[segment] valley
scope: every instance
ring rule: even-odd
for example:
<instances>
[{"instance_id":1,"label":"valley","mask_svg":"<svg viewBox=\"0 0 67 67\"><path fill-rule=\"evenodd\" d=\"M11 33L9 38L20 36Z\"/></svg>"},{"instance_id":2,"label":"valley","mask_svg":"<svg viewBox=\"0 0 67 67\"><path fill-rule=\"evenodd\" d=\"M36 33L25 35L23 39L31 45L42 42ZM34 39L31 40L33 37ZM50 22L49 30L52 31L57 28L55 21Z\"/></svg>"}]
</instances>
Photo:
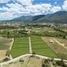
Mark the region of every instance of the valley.
<instances>
[{"instance_id":1,"label":"valley","mask_svg":"<svg viewBox=\"0 0 67 67\"><path fill-rule=\"evenodd\" d=\"M3 67L7 66L6 67L12 66L13 65L14 66L15 61L17 64L16 65L19 65L19 67L21 67L24 66L25 67L25 65L28 65L30 67L29 65L31 65L32 62L34 65L31 66L34 67L34 65L36 65L37 66L36 64L33 63L38 61L38 63L41 63L41 66L40 67L42 67L42 64L43 64L43 59L42 58L45 58L44 60L46 59L49 59L47 60L48 61L48 64L45 62L47 66L51 65L52 66L53 64L52 63L53 63L53 61L50 60L54 59L54 62L56 62L57 59L57 62L61 62L62 59L64 61L64 63L66 63L66 60L67 60L67 32L65 31L66 30L66 27L65 26L64 27L62 26L60 27L59 25L57 26L53 24L49 24L50 25L46 24L46 25L43 24L43 25L40 25L40 24L22 24L20 23L19 25L18 23L7 23L7 24L1 24L1 27L0 27L0 43L1 45L0 45L0 49L1 50L0 53L2 53L3 55L2 57L4 56L4 58L0 62L3 63ZM29 55L29 56L32 56L32 58L29 58L29 60L26 59L26 60L24 60L24 62L20 62L19 61L17 62L17 60L20 60L20 57L23 57L24 58L23 56L28 56ZM4 66L4 64L6 64L5 60L6 61L8 62L7 65ZM40 58L40 60L38 59L37 58ZM37 57L35 60L35 57ZM16 60L13 62L13 60ZM34 60L32 60L34 58ZM3 63L4 61L5 63ZM28 62L30 63L28 64ZM21 61L23 61L21 60ZM39 61L41 61L39 62ZM4 51L3 51L4 50ZM0 55L1 56L1 55ZM6 57L5 56L6 56ZM49 60L49 61L48 60ZM12 62L11 61L12 61ZM10 62L11 62L11 63ZM66 64L65 64L66 65ZM57 66L57 65L56 65ZM61 67L61 66L60 67Z\"/></svg>"}]
</instances>

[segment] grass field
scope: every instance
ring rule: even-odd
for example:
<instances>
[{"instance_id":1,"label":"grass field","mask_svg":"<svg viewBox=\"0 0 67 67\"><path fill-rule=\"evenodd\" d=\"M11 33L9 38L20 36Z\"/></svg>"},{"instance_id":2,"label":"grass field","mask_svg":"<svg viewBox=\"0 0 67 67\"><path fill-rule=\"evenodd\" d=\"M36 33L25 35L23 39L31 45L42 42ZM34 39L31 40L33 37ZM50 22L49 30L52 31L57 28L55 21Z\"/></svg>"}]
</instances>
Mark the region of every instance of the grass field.
<instances>
[{"instance_id":1,"label":"grass field","mask_svg":"<svg viewBox=\"0 0 67 67\"><path fill-rule=\"evenodd\" d=\"M11 52L10 52L13 57L15 57L28 53L28 38L26 37L22 37L24 38L15 38L14 43L12 47L12 48Z\"/></svg>"},{"instance_id":2,"label":"grass field","mask_svg":"<svg viewBox=\"0 0 67 67\"><path fill-rule=\"evenodd\" d=\"M56 57L56 55L53 50L49 47L48 47L47 43L44 42L41 38L42 37L36 36L32 36L31 40L32 38L32 46L33 52L35 52L37 54L43 55L51 57Z\"/></svg>"}]
</instances>

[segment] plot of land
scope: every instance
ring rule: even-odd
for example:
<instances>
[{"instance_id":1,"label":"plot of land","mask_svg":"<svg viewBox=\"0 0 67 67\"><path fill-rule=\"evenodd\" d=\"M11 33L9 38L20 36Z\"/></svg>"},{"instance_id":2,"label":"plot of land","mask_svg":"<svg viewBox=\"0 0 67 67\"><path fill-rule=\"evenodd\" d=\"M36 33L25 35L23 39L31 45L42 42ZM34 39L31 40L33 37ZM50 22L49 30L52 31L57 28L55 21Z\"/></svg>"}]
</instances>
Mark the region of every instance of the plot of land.
<instances>
[{"instance_id":1,"label":"plot of land","mask_svg":"<svg viewBox=\"0 0 67 67\"><path fill-rule=\"evenodd\" d=\"M59 58L67 59L67 49L64 48L63 44L61 44L58 40L58 38L48 37L44 37L42 38L47 44L48 42L48 46L50 46L50 48L54 50L56 54ZM58 41L58 42L57 43L57 41Z\"/></svg>"},{"instance_id":2,"label":"plot of land","mask_svg":"<svg viewBox=\"0 0 67 67\"><path fill-rule=\"evenodd\" d=\"M62 28L63 31L67 32L67 28Z\"/></svg>"},{"instance_id":3,"label":"plot of land","mask_svg":"<svg viewBox=\"0 0 67 67\"><path fill-rule=\"evenodd\" d=\"M15 57L28 53L29 49L27 48L29 47L28 44L29 46L28 42L28 38L27 37L23 37L21 38L15 38L14 43L12 47L11 52L10 52L13 57Z\"/></svg>"},{"instance_id":4,"label":"plot of land","mask_svg":"<svg viewBox=\"0 0 67 67\"><path fill-rule=\"evenodd\" d=\"M6 56L6 54L7 50L0 50L0 60L4 59Z\"/></svg>"},{"instance_id":5,"label":"plot of land","mask_svg":"<svg viewBox=\"0 0 67 67\"><path fill-rule=\"evenodd\" d=\"M32 31L39 32L40 33L48 31L49 32L54 32L56 31L52 28L48 27L44 27L42 28L32 28Z\"/></svg>"},{"instance_id":6,"label":"plot of land","mask_svg":"<svg viewBox=\"0 0 67 67\"><path fill-rule=\"evenodd\" d=\"M0 60L4 59L6 56L6 54L8 50L11 45L12 39L8 38L6 38L0 37Z\"/></svg>"},{"instance_id":7,"label":"plot of land","mask_svg":"<svg viewBox=\"0 0 67 67\"><path fill-rule=\"evenodd\" d=\"M32 36L31 40L32 38L32 46L33 52L35 52L37 54L44 55L45 56L56 57L56 55L54 51L47 45L47 43L42 40L41 37L37 36Z\"/></svg>"},{"instance_id":8,"label":"plot of land","mask_svg":"<svg viewBox=\"0 0 67 67\"><path fill-rule=\"evenodd\" d=\"M67 48L67 39L56 39L61 43Z\"/></svg>"},{"instance_id":9,"label":"plot of land","mask_svg":"<svg viewBox=\"0 0 67 67\"><path fill-rule=\"evenodd\" d=\"M0 50L2 49L6 49L11 45L9 44L13 41L11 40L13 39L7 38L0 37Z\"/></svg>"}]
</instances>

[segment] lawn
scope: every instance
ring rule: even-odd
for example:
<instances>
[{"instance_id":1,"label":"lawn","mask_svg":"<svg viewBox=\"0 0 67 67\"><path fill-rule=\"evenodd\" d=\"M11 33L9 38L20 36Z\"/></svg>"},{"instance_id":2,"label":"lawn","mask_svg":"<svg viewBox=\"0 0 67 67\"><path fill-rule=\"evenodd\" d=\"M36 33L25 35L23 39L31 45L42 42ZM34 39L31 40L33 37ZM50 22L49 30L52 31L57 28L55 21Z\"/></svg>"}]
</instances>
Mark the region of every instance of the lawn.
<instances>
[{"instance_id":1,"label":"lawn","mask_svg":"<svg viewBox=\"0 0 67 67\"><path fill-rule=\"evenodd\" d=\"M11 52L10 52L13 57L15 57L28 53L28 38L27 37L24 37L20 38L15 38L14 43L12 47L12 48Z\"/></svg>"},{"instance_id":2,"label":"lawn","mask_svg":"<svg viewBox=\"0 0 67 67\"><path fill-rule=\"evenodd\" d=\"M33 52L35 52L37 54L47 56L52 57L56 57L56 55L53 50L49 47L48 47L47 43L44 42L41 38L42 37L37 36L33 36L31 37L32 41L32 46Z\"/></svg>"}]
</instances>

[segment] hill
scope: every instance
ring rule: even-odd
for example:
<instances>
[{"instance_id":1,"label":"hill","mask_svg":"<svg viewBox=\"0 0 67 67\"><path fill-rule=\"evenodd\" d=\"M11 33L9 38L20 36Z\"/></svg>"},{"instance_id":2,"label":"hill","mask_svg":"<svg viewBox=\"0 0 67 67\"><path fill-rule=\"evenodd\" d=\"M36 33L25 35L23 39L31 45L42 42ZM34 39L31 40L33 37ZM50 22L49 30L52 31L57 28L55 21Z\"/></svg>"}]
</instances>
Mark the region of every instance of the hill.
<instances>
[{"instance_id":1,"label":"hill","mask_svg":"<svg viewBox=\"0 0 67 67\"><path fill-rule=\"evenodd\" d=\"M36 22L47 22L60 23L67 23L67 12L65 11L58 11L60 12L55 12L57 13L47 15L35 21Z\"/></svg>"},{"instance_id":2,"label":"hill","mask_svg":"<svg viewBox=\"0 0 67 67\"><path fill-rule=\"evenodd\" d=\"M44 23L46 22L47 24L48 22L53 23L67 23L67 12L65 11L60 11L58 12L57 12L53 14L43 15L31 16L20 16L22 17L15 18L11 20L1 21L4 22L23 22L30 23L28 22L37 23L41 23L39 22Z\"/></svg>"}]
</instances>

